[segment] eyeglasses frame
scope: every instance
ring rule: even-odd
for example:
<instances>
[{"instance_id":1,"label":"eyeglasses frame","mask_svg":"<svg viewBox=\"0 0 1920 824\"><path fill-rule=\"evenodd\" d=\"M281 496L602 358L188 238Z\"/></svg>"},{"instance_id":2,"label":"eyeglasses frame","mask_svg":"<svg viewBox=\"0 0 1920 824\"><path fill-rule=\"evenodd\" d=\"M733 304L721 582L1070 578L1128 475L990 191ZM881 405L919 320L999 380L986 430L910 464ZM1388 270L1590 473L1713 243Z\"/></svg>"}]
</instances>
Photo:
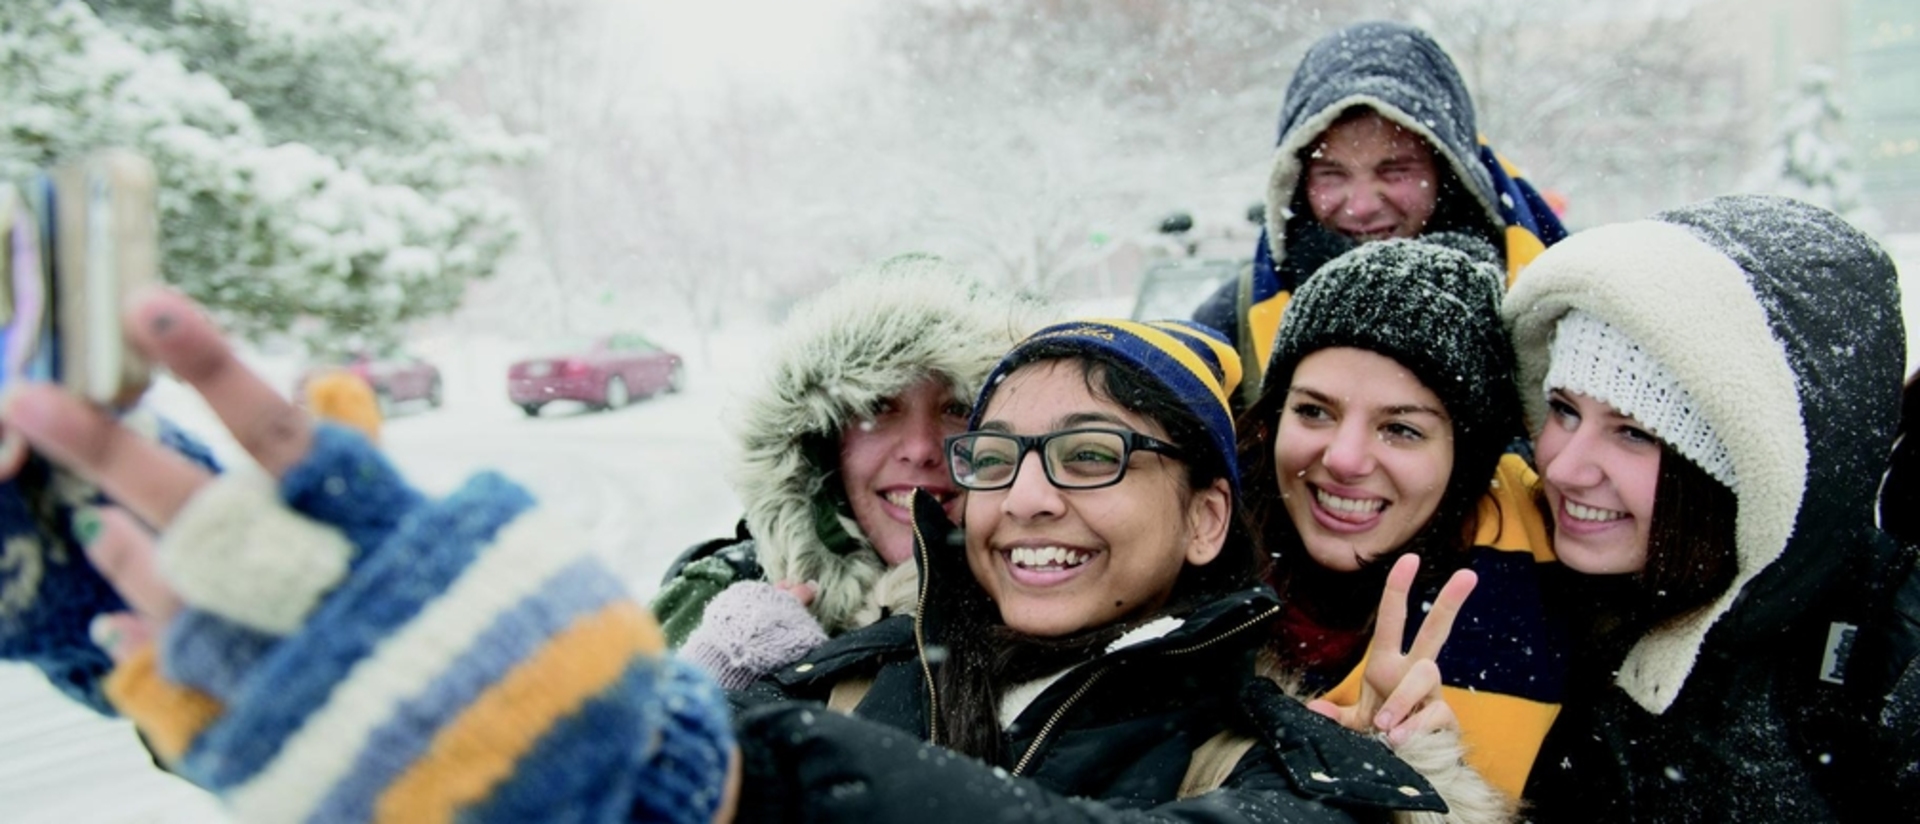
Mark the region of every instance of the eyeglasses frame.
<instances>
[{"instance_id":1,"label":"eyeglasses frame","mask_svg":"<svg viewBox=\"0 0 1920 824\"><path fill-rule=\"evenodd\" d=\"M1136 451L1157 453L1185 461L1185 451L1177 445L1135 431L1111 427L1088 427L1076 427L1030 436L997 431L975 430L950 436L945 439L943 454L951 478L957 486L970 492L998 491L1010 488L1016 481L1028 454L1038 451L1041 457L1043 472L1052 486L1062 490L1083 490L1100 489L1116 485L1126 478L1132 454ZM1091 485L1066 485L1057 479L1045 451L1046 444L1059 437L1085 433L1102 433L1120 436L1122 444L1122 452L1118 464L1120 468L1112 479ZM983 435L1012 440L1017 445L1013 472L1004 484L983 487L970 485L961 478L953 462L954 447L959 441Z\"/></svg>"}]
</instances>

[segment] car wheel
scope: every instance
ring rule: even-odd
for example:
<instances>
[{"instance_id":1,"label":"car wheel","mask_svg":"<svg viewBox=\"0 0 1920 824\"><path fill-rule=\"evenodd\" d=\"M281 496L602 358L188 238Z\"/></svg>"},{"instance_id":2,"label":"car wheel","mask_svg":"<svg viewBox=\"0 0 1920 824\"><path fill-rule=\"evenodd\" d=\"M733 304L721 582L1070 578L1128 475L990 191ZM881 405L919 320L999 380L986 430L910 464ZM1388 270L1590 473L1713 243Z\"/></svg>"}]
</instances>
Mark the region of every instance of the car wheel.
<instances>
[{"instance_id":1,"label":"car wheel","mask_svg":"<svg viewBox=\"0 0 1920 824\"><path fill-rule=\"evenodd\" d=\"M618 409L626 406L629 400L629 394L623 379L617 375L608 379L604 393L603 408L609 410Z\"/></svg>"},{"instance_id":2,"label":"car wheel","mask_svg":"<svg viewBox=\"0 0 1920 824\"><path fill-rule=\"evenodd\" d=\"M527 417L538 417L542 405L538 403L527 403L521 404L521 408Z\"/></svg>"},{"instance_id":3,"label":"car wheel","mask_svg":"<svg viewBox=\"0 0 1920 824\"><path fill-rule=\"evenodd\" d=\"M440 408L443 402L443 386L440 378L436 376L431 383L427 395L427 402L430 407L436 409Z\"/></svg>"},{"instance_id":4,"label":"car wheel","mask_svg":"<svg viewBox=\"0 0 1920 824\"><path fill-rule=\"evenodd\" d=\"M666 391L671 394L677 394L683 390L685 385L684 368L682 364L676 363L670 372L667 384Z\"/></svg>"}]
</instances>

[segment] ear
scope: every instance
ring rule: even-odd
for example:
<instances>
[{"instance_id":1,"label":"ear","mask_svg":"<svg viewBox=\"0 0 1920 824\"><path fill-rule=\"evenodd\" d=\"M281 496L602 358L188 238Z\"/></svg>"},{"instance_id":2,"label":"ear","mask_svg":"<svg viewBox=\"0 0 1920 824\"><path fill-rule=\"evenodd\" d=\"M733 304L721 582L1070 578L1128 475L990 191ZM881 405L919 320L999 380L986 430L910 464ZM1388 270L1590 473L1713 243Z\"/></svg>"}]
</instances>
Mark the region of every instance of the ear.
<instances>
[{"instance_id":1,"label":"ear","mask_svg":"<svg viewBox=\"0 0 1920 824\"><path fill-rule=\"evenodd\" d=\"M1186 562L1195 566L1203 566L1213 561L1220 553L1226 540L1232 515L1232 501L1231 488L1226 479L1216 479L1210 487L1195 492L1188 506L1189 533L1186 554Z\"/></svg>"}]
</instances>

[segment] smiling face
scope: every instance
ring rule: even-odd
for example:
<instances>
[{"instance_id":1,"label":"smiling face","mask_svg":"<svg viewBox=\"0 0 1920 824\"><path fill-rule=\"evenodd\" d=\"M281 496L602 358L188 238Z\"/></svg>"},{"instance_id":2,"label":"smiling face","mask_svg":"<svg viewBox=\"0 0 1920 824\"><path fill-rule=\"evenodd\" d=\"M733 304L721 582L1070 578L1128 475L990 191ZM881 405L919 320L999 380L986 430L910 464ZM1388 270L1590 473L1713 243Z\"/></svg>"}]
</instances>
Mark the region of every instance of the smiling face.
<instances>
[{"instance_id":1,"label":"smiling face","mask_svg":"<svg viewBox=\"0 0 1920 824\"><path fill-rule=\"evenodd\" d=\"M965 507L967 562L976 579L998 605L1002 621L1013 630L1032 636L1056 637L1098 627L1164 604L1184 566L1210 563L1224 545L1232 498L1224 479L1201 491L1190 491L1184 464L1170 456L1135 450L1119 483L1098 489L1062 490L1050 484L1037 451L1024 456L1010 488L969 493ZM1082 426L1113 427L1167 439L1161 426L1089 391L1087 374L1080 361L1048 361L1017 369L999 385L985 409L980 429L1032 436Z\"/></svg>"},{"instance_id":2,"label":"smiling face","mask_svg":"<svg viewBox=\"0 0 1920 824\"><path fill-rule=\"evenodd\" d=\"M1337 122L1326 130L1308 153L1305 171L1306 195L1315 218L1324 226L1358 241L1416 237L1423 231L1437 208L1438 176L1432 150L1424 139L1370 110L1364 114Z\"/></svg>"},{"instance_id":3,"label":"smiling face","mask_svg":"<svg viewBox=\"0 0 1920 824\"><path fill-rule=\"evenodd\" d=\"M1557 389L1549 393L1549 417L1536 441L1536 457L1546 495L1555 517L1554 550L1565 566L1588 575L1636 573L1645 567L1661 457L1661 444L1634 419L1617 413L1611 406L1582 394Z\"/></svg>"},{"instance_id":4,"label":"smiling face","mask_svg":"<svg viewBox=\"0 0 1920 824\"><path fill-rule=\"evenodd\" d=\"M1432 519L1446 490L1454 459L1453 426L1439 399L1397 361L1369 350L1336 346L1309 354L1297 364L1274 435L1274 461L1284 506L1309 555L1321 566L1334 571L1353 571L1405 544Z\"/></svg>"},{"instance_id":5,"label":"smiling face","mask_svg":"<svg viewBox=\"0 0 1920 824\"><path fill-rule=\"evenodd\" d=\"M882 403L870 418L857 421L844 428L840 441L839 467L845 491L860 529L889 566L896 566L912 558L911 493L916 487L925 489L943 503L950 518L957 516L959 495L947 472L943 452L943 438L965 430L970 406L953 395L946 383L930 377Z\"/></svg>"}]
</instances>

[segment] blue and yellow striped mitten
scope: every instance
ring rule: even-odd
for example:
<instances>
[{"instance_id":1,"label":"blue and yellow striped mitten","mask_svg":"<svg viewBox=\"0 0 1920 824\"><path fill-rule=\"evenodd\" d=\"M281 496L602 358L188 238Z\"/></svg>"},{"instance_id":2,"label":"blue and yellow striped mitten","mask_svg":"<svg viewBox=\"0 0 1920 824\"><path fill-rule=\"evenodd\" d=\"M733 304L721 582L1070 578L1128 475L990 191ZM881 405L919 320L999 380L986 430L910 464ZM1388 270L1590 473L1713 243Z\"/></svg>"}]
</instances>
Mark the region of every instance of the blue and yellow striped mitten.
<instances>
[{"instance_id":1,"label":"blue and yellow striped mitten","mask_svg":"<svg viewBox=\"0 0 1920 824\"><path fill-rule=\"evenodd\" d=\"M258 473L231 472L192 500L160 543L161 571L191 607L165 630L158 654L140 656L116 670L107 692L178 772L220 796L242 821L708 821L719 804L732 743L724 701L703 675L667 655L659 626L579 540L537 513L529 494L497 475L480 474L442 501L429 501L415 491L357 433L323 424L310 456L275 486Z\"/></svg>"}]
</instances>

